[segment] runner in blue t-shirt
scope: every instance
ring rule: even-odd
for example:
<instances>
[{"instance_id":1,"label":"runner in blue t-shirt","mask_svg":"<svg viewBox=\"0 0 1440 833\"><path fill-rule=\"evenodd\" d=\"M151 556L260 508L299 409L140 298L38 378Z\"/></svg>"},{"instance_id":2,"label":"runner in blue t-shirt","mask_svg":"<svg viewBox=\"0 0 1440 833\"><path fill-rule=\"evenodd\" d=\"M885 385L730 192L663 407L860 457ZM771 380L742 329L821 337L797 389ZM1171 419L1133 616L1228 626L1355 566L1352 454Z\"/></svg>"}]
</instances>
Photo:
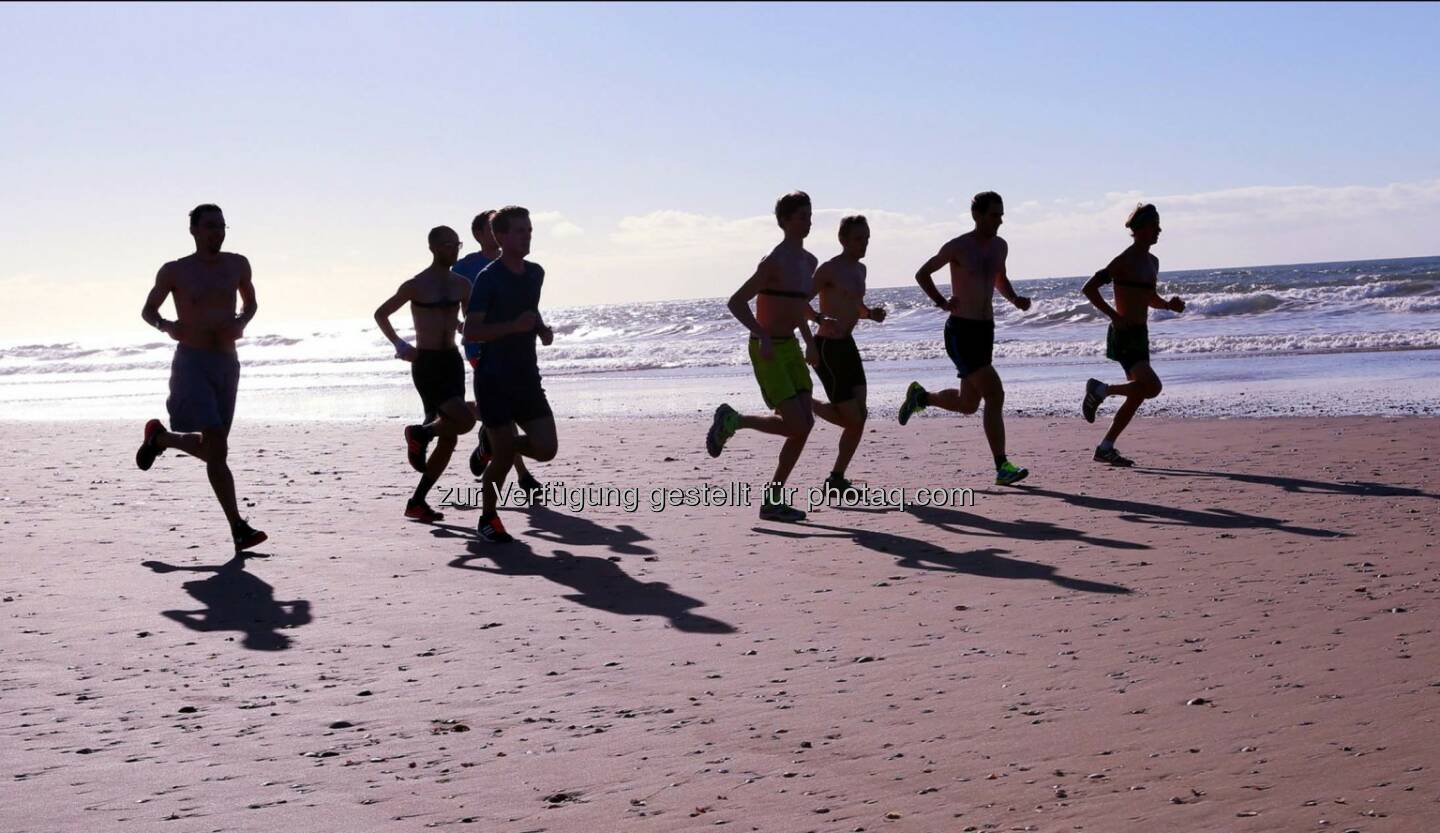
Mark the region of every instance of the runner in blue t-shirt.
<instances>
[{"instance_id":1,"label":"runner in blue t-shirt","mask_svg":"<svg viewBox=\"0 0 1440 833\"><path fill-rule=\"evenodd\" d=\"M485 342L477 371L477 406L495 455L484 472L482 492L483 507L476 532L492 544L512 541L497 516L498 495L514 461L521 455L542 461L553 459L558 446L554 418L542 385L537 360L536 342L549 346L555 335L539 315L538 306L545 270L528 259L533 229L528 210L516 205L497 210L492 219L494 235L501 248L501 255L478 275L467 305L464 333L466 339Z\"/></svg>"},{"instance_id":2,"label":"runner in blue t-shirt","mask_svg":"<svg viewBox=\"0 0 1440 833\"><path fill-rule=\"evenodd\" d=\"M496 210L490 209L476 215L472 222L471 231L481 249L458 260L450 269L467 279L473 287L477 276L483 269L500 256L500 249L492 231L490 221ZM469 458L469 465L473 475L478 478L482 477L491 455L489 451L485 432L482 425L478 432L479 442ZM532 494L543 493L544 486L530 472L521 459L517 457L514 462L518 486ZM479 342L463 341L465 356L472 369L478 367L482 346ZM479 375L477 371L474 382L474 393L476 402L480 400Z\"/></svg>"}]
</instances>

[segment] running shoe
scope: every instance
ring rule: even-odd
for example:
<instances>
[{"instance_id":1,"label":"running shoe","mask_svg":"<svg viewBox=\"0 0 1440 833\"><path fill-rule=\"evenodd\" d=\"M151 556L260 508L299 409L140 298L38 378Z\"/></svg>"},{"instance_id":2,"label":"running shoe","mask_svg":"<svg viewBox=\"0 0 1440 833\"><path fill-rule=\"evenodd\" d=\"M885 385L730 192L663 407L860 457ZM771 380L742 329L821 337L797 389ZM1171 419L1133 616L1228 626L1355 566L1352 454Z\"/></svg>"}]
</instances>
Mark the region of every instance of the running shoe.
<instances>
[{"instance_id":1,"label":"running shoe","mask_svg":"<svg viewBox=\"0 0 1440 833\"><path fill-rule=\"evenodd\" d=\"M1017 466L1007 460L997 470L995 484L1003 486L1015 484L1026 478L1029 474L1028 469Z\"/></svg>"},{"instance_id":2,"label":"running shoe","mask_svg":"<svg viewBox=\"0 0 1440 833\"><path fill-rule=\"evenodd\" d=\"M426 448L430 439L422 425L410 425L405 428L404 433L407 450L407 458L411 466L418 472L424 473L426 460Z\"/></svg>"},{"instance_id":3,"label":"running shoe","mask_svg":"<svg viewBox=\"0 0 1440 833\"><path fill-rule=\"evenodd\" d=\"M537 504L543 501L544 493L544 484L534 477L530 472L527 471L517 478L517 484L521 490L533 496L532 502Z\"/></svg>"},{"instance_id":4,"label":"running shoe","mask_svg":"<svg viewBox=\"0 0 1440 833\"><path fill-rule=\"evenodd\" d=\"M486 541L492 543L509 543L516 540L507 533L497 515L481 516L477 526L477 534Z\"/></svg>"},{"instance_id":5,"label":"running shoe","mask_svg":"<svg viewBox=\"0 0 1440 833\"><path fill-rule=\"evenodd\" d=\"M726 442L738 430L740 413L727 404L722 403L715 411L711 426L706 436L706 449L711 457L719 457Z\"/></svg>"},{"instance_id":6,"label":"running shoe","mask_svg":"<svg viewBox=\"0 0 1440 833\"><path fill-rule=\"evenodd\" d=\"M1105 463L1117 467L1129 467L1134 465L1133 461L1124 457L1114 448L1104 449L1097 447L1093 456L1094 461Z\"/></svg>"},{"instance_id":7,"label":"running shoe","mask_svg":"<svg viewBox=\"0 0 1440 833\"><path fill-rule=\"evenodd\" d=\"M485 469L488 465L490 459L489 455L484 453L480 447L476 447L472 452L469 458L469 467L473 475L477 478L483 477Z\"/></svg>"},{"instance_id":8,"label":"running shoe","mask_svg":"<svg viewBox=\"0 0 1440 833\"><path fill-rule=\"evenodd\" d=\"M852 500L846 498L846 492L854 489L853 483L843 476L838 477L832 473L822 484L822 491L828 504L832 498L844 506Z\"/></svg>"},{"instance_id":9,"label":"running shoe","mask_svg":"<svg viewBox=\"0 0 1440 833\"><path fill-rule=\"evenodd\" d=\"M141 471L149 471L154 461L164 450L157 444L155 439L157 434L164 430L163 425L159 419L151 419L145 424L142 444L136 454L136 464Z\"/></svg>"},{"instance_id":10,"label":"running shoe","mask_svg":"<svg viewBox=\"0 0 1440 833\"><path fill-rule=\"evenodd\" d=\"M912 381L907 389L905 399L899 411L898 418L899 424L903 426L907 424L912 415L924 410L927 393L918 381Z\"/></svg>"},{"instance_id":11,"label":"running shoe","mask_svg":"<svg viewBox=\"0 0 1440 833\"><path fill-rule=\"evenodd\" d=\"M805 520L806 513L783 503L777 503L763 502L758 516L763 520L777 521L791 523Z\"/></svg>"},{"instance_id":12,"label":"running shoe","mask_svg":"<svg viewBox=\"0 0 1440 833\"><path fill-rule=\"evenodd\" d=\"M404 513L405 517L427 523L433 523L444 519L444 514L433 510L425 501L412 499L407 501L407 505Z\"/></svg>"},{"instance_id":13,"label":"running shoe","mask_svg":"<svg viewBox=\"0 0 1440 833\"><path fill-rule=\"evenodd\" d=\"M242 519L232 526L232 537L236 553L257 546L268 539L267 534L250 526L247 521Z\"/></svg>"},{"instance_id":14,"label":"running shoe","mask_svg":"<svg viewBox=\"0 0 1440 833\"><path fill-rule=\"evenodd\" d=\"M1082 414L1088 423L1094 423L1097 410L1104 398L1100 391L1103 386L1098 380L1092 378L1087 381L1084 397L1082 403Z\"/></svg>"}]
</instances>

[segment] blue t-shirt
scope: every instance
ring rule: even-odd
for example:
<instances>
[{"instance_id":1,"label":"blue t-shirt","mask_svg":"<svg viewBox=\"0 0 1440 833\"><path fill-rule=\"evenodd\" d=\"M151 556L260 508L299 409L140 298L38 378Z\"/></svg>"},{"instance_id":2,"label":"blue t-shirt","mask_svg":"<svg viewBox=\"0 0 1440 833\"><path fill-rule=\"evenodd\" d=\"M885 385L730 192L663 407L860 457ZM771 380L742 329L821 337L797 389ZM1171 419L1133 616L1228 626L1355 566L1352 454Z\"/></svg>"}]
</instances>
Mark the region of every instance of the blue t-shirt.
<instances>
[{"instance_id":1,"label":"blue t-shirt","mask_svg":"<svg viewBox=\"0 0 1440 833\"><path fill-rule=\"evenodd\" d=\"M451 270L468 280L473 288L478 274L493 261L482 252L474 252L460 259L452 266ZM477 361L482 352L482 345L478 342L471 342L465 341L463 345L467 360Z\"/></svg>"},{"instance_id":2,"label":"blue t-shirt","mask_svg":"<svg viewBox=\"0 0 1440 833\"><path fill-rule=\"evenodd\" d=\"M496 260L480 271L473 284L467 308L467 316L482 310L484 323L497 323L513 321L526 311L537 312L544 276L543 267L526 261L524 274L513 273L501 260ZM508 378L538 376L538 362L536 352L537 332L513 333L485 343L477 372Z\"/></svg>"}]
</instances>

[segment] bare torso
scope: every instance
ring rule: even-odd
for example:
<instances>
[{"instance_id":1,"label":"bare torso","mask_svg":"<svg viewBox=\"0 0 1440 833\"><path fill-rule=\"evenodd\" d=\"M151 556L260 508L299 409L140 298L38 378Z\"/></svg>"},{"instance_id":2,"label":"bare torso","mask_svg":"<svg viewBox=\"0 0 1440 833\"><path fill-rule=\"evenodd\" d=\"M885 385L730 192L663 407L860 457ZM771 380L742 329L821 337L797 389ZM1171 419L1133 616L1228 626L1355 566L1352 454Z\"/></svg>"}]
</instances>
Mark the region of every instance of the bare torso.
<instances>
[{"instance_id":1,"label":"bare torso","mask_svg":"<svg viewBox=\"0 0 1440 833\"><path fill-rule=\"evenodd\" d=\"M1120 255L1107 267L1113 283L1114 306L1124 326L1144 326L1147 322L1151 299L1155 296L1158 276L1158 257L1132 246Z\"/></svg>"},{"instance_id":2,"label":"bare torso","mask_svg":"<svg viewBox=\"0 0 1440 833\"><path fill-rule=\"evenodd\" d=\"M976 320L993 320L993 296L997 276L1003 274L1008 246L999 236L983 241L972 231L953 240L948 246L952 251L949 263L951 276L952 316Z\"/></svg>"},{"instance_id":3,"label":"bare torso","mask_svg":"<svg viewBox=\"0 0 1440 833\"><path fill-rule=\"evenodd\" d=\"M850 334L857 322L865 294L866 268L863 263L840 255L826 262L815 273L815 288L818 293L819 312L826 317L820 324L818 335L827 338L842 338Z\"/></svg>"},{"instance_id":4,"label":"bare torso","mask_svg":"<svg viewBox=\"0 0 1440 833\"><path fill-rule=\"evenodd\" d=\"M813 296L814 275L818 262L817 258L801 247L782 243L766 256L760 267L767 275L756 298L756 319L764 331L773 337L793 336L797 328L806 322L809 301Z\"/></svg>"},{"instance_id":5,"label":"bare torso","mask_svg":"<svg viewBox=\"0 0 1440 833\"><path fill-rule=\"evenodd\" d=\"M247 259L235 253L222 252L212 259L193 254L166 264L162 272L169 284L177 316L176 340L181 344L206 351L235 352L235 340L240 336L240 329L236 322L236 304L241 284L250 279L250 269Z\"/></svg>"},{"instance_id":6,"label":"bare torso","mask_svg":"<svg viewBox=\"0 0 1440 833\"><path fill-rule=\"evenodd\" d=\"M460 314L468 299L470 290L469 281L445 267L431 266L407 281L402 291L408 296L415 330L416 348L426 350L438 350L447 349L455 345Z\"/></svg>"}]
</instances>

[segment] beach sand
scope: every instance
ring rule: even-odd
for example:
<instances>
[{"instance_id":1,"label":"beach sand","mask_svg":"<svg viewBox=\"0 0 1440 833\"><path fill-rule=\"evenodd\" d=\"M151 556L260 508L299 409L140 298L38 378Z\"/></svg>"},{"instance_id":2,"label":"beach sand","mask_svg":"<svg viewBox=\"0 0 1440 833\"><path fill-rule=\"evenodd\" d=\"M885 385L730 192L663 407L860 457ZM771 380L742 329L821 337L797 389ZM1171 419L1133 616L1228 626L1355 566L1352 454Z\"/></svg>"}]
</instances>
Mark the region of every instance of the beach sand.
<instances>
[{"instance_id":1,"label":"beach sand","mask_svg":"<svg viewBox=\"0 0 1440 833\"><path fill-rule=\"evenodd\" d=\"M1102 428L1073 419L1011 419L1011 458L1033 471L1022 488L995 488L978 418L925 416L901 430L886 412L871 425L850 475L878 487L973 487L974 506L818 509L803 526L758 522L755 507L511 510L504 517L521 543L500 549L473 539L476 510L454 508L433 528L400 517L416 475L405 465L400 423L238 424L231 458L246 514L272 537L251 559L235 562L201 464L168 451L147 474L132 466L140 423L0 423L0 711L0 831L394 831L457 827L491 831L1366 831L1425 831L1440 823L1440 647L1434 635L1440 578L1433 545L1440 488L1440 423L1433 419L1137 420L1120 447L1142 467L1116 471L1089 461ZM641 488L763 481L779 442L743 433L717 462L704 455L702 422L560 420L561 457L534 468L546 481ZM819 426L800 464L797 485L810 487L829 471L837 429ZM467 437L442 486L470 487Z\"/></svg>"}]
</instances>

